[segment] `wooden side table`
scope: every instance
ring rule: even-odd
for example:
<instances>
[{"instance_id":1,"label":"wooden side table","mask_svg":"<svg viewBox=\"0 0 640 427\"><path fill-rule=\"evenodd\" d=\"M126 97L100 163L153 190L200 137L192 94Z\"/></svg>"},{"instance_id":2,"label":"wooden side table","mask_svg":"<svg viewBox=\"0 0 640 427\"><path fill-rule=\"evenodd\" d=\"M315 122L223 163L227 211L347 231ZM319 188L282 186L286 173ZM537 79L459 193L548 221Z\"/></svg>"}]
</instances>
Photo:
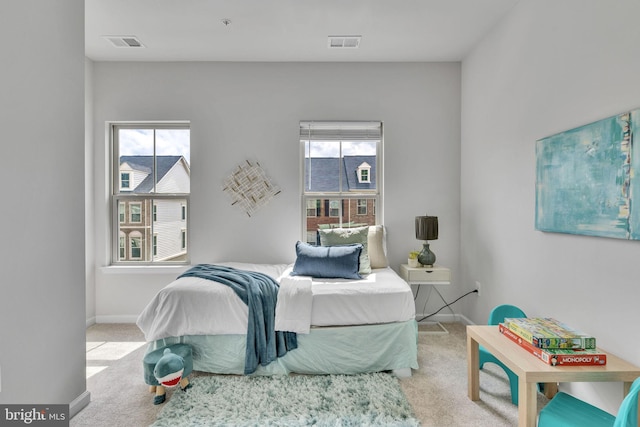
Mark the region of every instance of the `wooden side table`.
<instances>
[{"instance_id":1,"label":"wooden side table","mask_svg":"<svg viewBox=\"0 0 640 427\"><path fill-rule=\"evenodd\" d=\"M425 302L425 308L433 289L455 317L455 314L438 289L435 285L450 285L451 281L451 272L448 268L435 264L431 267L410 267L406 264L400 265L400 276L411 286L415 285L417 288L414 300L418 300L417 299L421 286L429 286L429 293ZM438 321L433 321L442 331L430 332L422 332L426 334L449 334L448 330ZM425 317L426 313L416 314L416 317Z\"/></svg>"},{"instance_id":2,"label":"wooden side table","mask_svg":"<svg viewBox=\"0 0 640 427\"><path fill-rule=\"evenodd\" d=\"M568 382L621 382L624 395L628 394L631 384L640 374L640 368L608 352L606 365L580 366L551 366L539 360L510 340L504 337L499 331L498 326L468 325L466 329L467 333L467 351L468 397L474 401L480 401L479 346L482 345L518 376L519 403L518 407L519 427L535 427L537 415L537 396L538 390L537 383L545 383L545 395L548 390L547 385L551 385L550 393L554 393L557 383Z\"/></svg>"}]
</instances>

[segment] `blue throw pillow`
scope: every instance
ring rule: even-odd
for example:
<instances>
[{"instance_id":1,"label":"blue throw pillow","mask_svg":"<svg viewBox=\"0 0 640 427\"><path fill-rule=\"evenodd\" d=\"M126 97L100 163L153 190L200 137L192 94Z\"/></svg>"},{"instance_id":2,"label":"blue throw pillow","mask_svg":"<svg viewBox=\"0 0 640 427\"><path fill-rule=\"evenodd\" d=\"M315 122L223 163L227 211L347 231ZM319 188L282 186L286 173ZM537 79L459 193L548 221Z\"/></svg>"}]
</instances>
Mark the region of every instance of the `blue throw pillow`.
<instances>
[{"instance_id":1,"label":"blue throw pillow","mask_svg":"<svg viewBox=\"0 0 640 427\"><path fill-rule=\"evenodd\" d=\"M300 241L296 243L296 253L297 257L291 274L296 275L326 278L362 279L359 273L360 265L360 255L363 248L363 244L355 244L332 246L313 246Z\"/></svg>"}]
</instances>

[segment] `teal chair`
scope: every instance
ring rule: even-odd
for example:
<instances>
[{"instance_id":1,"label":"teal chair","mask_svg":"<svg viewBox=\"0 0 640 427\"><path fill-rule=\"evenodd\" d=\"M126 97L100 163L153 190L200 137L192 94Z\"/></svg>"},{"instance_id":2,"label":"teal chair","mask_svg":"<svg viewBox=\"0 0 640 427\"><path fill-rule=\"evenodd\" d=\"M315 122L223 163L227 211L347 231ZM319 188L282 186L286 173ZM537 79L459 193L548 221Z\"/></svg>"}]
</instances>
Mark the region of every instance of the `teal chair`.
<instances>
[{"instance_id":1,"label":"teal chair","mask_svg":"<svg viewBox=\"0 0 640 427\"><path fill-rule=\"evenodd\" d=\"M538 427L634 427L638 426L638 397L640 390L640 378L637 378L633 383L628 394L623 401L619 409L616 417L583 401L563 392L557 393L549 403L540 411L538 423Z\"/></svg>"},{"instance_id":2,"label":"teal chair","mask_svg":"<svg viewBox=\"0 0 640 427\"><path fill-rule=\"evenodd\" d=\"M479 368L482 369L485 363L490 362L500 366L506 373L509 380L511 392L511 400L514 405L518 405L518 376L514 373L505 365L489 352L488 350L481 346L479 346ZM512 305L498 305L489 313L488 324L491 325L497 325L505 320L505 318L523 318L527 317L521 309Z\"/></svg>"}]
</instances>

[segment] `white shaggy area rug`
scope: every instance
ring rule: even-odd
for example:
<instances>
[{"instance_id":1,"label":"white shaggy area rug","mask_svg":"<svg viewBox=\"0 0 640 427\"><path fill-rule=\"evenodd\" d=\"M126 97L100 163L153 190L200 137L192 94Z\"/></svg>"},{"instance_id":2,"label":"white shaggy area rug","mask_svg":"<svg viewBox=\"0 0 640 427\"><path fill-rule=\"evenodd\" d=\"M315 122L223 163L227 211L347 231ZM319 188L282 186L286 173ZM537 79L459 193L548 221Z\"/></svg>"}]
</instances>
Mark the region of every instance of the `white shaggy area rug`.
<instances>
[{"instance_id":1,"label":"white shaggy area rug","mask_svg":"<svg viewBox=\"0 0 640 427\"><path fill-rule=\"evenodd\" d=\"M333 375L315 376L299 375L264 377L230 376L198 376L191 380L192 387L184 392L178 389L167 394L167 400L152 427L213 426L407 426L419 426L411 407L401 389L397 378L387 372L356 375Z\"/></svg>"}]
</instances>

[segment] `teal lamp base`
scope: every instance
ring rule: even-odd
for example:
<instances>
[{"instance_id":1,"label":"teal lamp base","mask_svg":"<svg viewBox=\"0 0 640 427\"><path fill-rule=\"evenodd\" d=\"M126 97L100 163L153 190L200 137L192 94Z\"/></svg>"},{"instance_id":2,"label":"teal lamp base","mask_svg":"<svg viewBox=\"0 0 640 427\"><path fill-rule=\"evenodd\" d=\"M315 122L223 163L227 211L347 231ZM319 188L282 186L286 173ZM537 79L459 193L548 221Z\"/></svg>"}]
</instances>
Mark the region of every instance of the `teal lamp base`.
<instances>
[{"instance_id":1,"label":"teal lamp base","mask_svg":"<svg viewBox=\"0 0 640 427\"><path fill-rule=\"evenodd\" d=\"M429 244L424 242L422 251L419 253L418 258L418 262L424 266L432 267L436 260L436 256L429 248Z\"/></svg>"}]
</instances>

